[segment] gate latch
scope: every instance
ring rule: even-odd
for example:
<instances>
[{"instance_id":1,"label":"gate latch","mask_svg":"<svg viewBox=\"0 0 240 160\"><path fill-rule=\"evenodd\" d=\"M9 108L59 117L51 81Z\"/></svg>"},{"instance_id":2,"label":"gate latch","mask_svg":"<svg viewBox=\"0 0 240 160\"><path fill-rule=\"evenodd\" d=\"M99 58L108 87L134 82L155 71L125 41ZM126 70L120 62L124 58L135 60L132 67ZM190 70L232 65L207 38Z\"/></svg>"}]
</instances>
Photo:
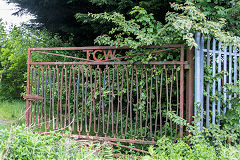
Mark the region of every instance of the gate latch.
<instances>
[{"instance_id":1,"label":"gate latch","mask_svg":"<svg viewBox=\"0 0 240 160\"><path fill-rule=\"evenodd\" d=\"M36 95L27 95L22 97L28 100L32 100L37 101L35 100L40 100L45 99L43 97Z\"/></svg>"}]
</instances>

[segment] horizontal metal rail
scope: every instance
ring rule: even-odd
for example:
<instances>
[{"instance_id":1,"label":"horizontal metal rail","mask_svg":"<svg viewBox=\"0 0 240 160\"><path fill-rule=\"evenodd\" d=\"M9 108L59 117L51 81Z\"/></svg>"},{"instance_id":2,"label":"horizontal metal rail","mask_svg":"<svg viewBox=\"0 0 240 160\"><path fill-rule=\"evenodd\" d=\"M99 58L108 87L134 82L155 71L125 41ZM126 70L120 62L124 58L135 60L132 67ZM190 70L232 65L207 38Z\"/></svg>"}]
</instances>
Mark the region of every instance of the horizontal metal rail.
<instances>
[{"instance_id":1,"label":"horizontal metal rail","mask_svg":"<svg viewBox=\"0 0 240 160\"><path fill-rule=\"evenodd\" d=\"M132 48L127 47L123 47L107 46L87 46L85 47L59 47L43 48L29 48L29 51L42 51L59 50L63 50L67 51L68 49L68 51L73 50L86 50L95 49L93 50L102 49L110 49L125 50L125 49L128 50ZM161 48L180 48L185 46L182 44L173 44L171 45L166 45L158 46L160 45L150 46L145 46L141 48L144 48L148 49Z\"/></svg>"},{"instance_id":2,"label":"horizontal metal rail","mask_svg":"<svg viewBox=\"0 0 240 160\"><path fill-rule=\"evenodd\" d=\"M188 65L188 62L186 61L182 62L178 61L163 61L149 62L145 64L146 63L138 62L133 63L127 62L107 62L95 61L93 62L31 62L30 65L131 65L129 64L138 65L172 65L177 64Z\"/></svg>"}]
</instances>

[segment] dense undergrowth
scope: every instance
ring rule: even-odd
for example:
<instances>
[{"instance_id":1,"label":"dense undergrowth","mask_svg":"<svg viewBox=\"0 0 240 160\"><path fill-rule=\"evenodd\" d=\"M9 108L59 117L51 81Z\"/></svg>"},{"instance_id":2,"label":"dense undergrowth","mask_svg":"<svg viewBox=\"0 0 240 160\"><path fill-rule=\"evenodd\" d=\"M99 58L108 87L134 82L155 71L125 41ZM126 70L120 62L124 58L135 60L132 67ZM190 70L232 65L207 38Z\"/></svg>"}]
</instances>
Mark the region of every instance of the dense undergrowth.
<instances>
[{"instance_id":1,"label":"dense undergrowth","mask_svg":"<svg viewBox=\"0 0 240 160\"><path fill-rule=\"evenodd\" d=\"M239 144L232 141L227 141L230 139L234 139L234 135L230 135L222 130L217 126L212 125L208 128L205 128L200 132L197 127L190 125L184 126L192 133L183 139L178 139L175 141L165 136L159 139L156 146L149 146L148 150L150 154L142 154L121 148L122 147L113 147L106 143L94 143L87 141L77 141L71 138L62 136L60 131L51 132L51 135L46 135L34 134L30 128L26 128L25 125L19 125L18 121L14 121L17 123L13 123L11 128L0 129L0 159L77 159L144 159L150 160L161 159L174 159L172 160L183 159L222 159L226 160L235 159L240 159L240 155ZM178 124L186 124L185 120L170 112L169 117ZM115 157L114 154L121 155L126 155L123 157ZM71 132L65 131L66 136ZM11 106L10 102L7 103ZM21 107L19 105L15 107ZM197 117L195 117L196 121Z\"/></svg>"},{"instance_id":2,"label":"dense undergrowth","mask_svg":"<svg viewBox=\"0 0 240 160\"><path fill-rule=\"evenodd\" d=\"M106 157L110 155L109 148L106 147L104 153L100 150L101 145L97 145L93 150L93 144L89 144L85 146L83 144L78 142L74 141L69 138L60 136L59 134L53 135L55 134L45 135L35 134L23 127L19 127L9 130L4 130L0 131L1 149L1 159L26 159L24 160L31 159L103 159L106 155ZM108 152L108 155L103 154ZM81 148L81 144L83 145Z\"/></svg>"},{"instance_id":3,"label":"dense undergrowth","mask_svg":"<svg viewBox=\"0 0 240 160\"><path fill-rule=\"evenodd\" d=\"M124 157L115 157L116 150L110 146L106 143L102 144L95 144L88 142L80 141L76 141L72 139L67 137L63 137L58 133L54 134L54 131L49 135L45 135L35 134L30 130L21 126L16 127L12 127L9 131L8 129L0 130L0 159L45 159L138 159L140 158L132 154L128 154ZM240 159L240 152L238 148L230 145L225 147L221 142L216 146L215 146L206 141L205 137L199 136L191 136L183 140L179 140L175 143L168 138L164 137L159 140L157 146L153 146L149 147L149 155L142 155L141 159L197 159L227 159Z\"/></svg>"}]
</instances>

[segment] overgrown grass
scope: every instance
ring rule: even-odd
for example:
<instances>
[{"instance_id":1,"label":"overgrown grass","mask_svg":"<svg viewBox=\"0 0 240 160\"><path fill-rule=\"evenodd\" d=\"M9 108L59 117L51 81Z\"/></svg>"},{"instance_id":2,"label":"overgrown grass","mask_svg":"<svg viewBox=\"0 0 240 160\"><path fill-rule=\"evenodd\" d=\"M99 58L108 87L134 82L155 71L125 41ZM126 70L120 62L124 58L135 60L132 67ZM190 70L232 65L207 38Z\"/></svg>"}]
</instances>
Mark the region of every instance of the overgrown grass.
<instances>
[{"instance_id":1,"label":"overgrown grass","mask_svg":"<svg viewBox=\"0 0 240 160\"><path fill-rule=\"evenodd\" d=\"M14 100L16 101L0 101L0 118L1 122L0 123L0 129L9 128L10 128L11 124L12 124L16 121L19 120L20 117L25 110L25 101L18 101ZM23 117L20 122L20 123L24 123L25 119L25 117Z\"/></svg>"},{"instance_id":2,"label":"overgrown grass","mask_svg":"<svg viewBox=\"0 0 240 160\"><path fill-rule=\"evenodd\" d=\"M17 120L21 114L22 113L25 111L25 107L26 105L25 101L0 101L0 118L6 120Z\"/></svg>"}]
</instances>

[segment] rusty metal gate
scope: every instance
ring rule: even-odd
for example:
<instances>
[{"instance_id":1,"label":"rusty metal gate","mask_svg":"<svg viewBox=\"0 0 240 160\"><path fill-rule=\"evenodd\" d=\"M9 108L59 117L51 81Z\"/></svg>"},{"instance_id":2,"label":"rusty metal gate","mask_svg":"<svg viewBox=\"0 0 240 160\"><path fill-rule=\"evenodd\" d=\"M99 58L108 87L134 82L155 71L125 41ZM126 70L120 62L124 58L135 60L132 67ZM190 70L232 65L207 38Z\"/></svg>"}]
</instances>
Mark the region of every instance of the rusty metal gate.
<instances>
[{"instance_id":1,"label":"rusty metal gate","mask_svg":"<svg viewBox=\"0 0 240 160\"><path fill-rule=\"evenodd\" d=\"M165 135L169 136L173 139L182 138L184 134L183 126L176 125L169 117L169 112L173 112L182 118L186 116L189 123L191 120L193 101L191 97L194 94L189 90L192 90L192 77L187 74L187 101L184 101L185 90L184 87L184 70L189 71L189 63L184 60L184 45L167 45L163 46L156 46L144 47L149 50L157 61L151 61L146 64L139 62L131 62L132 57L142 56L146 53L126 55L129 48L125 47L113 47L105 46L83 47L45 48L30 48L28 54L27 76L26 115L26 120L27 126L32 127L35 132L42 133L48 133L51 131L60 131L71 130L72 136L76 138L100 141L105 141L155 145L157 139ZM159 61L160 55L168 55L168 51L175 51L177 61ZM44 62L44 59L51 60L51 62ZM41 62L35 61L41 59ZM72 52L70 56L68 52Z\"/></svg>"}]
</instances>

